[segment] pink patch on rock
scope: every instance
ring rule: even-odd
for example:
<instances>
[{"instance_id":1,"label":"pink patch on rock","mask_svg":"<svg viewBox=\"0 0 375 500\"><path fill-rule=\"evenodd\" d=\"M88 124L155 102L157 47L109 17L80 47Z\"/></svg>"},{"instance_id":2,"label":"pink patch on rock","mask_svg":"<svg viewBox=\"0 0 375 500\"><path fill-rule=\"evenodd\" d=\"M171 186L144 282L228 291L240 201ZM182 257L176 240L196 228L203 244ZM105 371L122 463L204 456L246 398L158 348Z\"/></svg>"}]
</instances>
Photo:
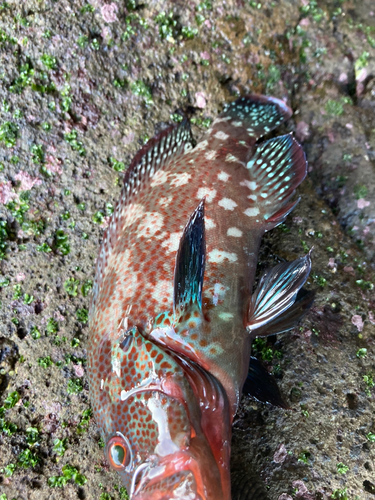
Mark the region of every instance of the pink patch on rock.
<instances>
[{"instance_id":1,"label":"pink patch on rock","mask_svg":"<svg viewBox=\"0 0 375 500\"><path fill-rule=\"evenodd\" d=\"M203 93L201 92L197 92L195 95L196 103L197 107L203 109L206 105L206 99Z\"/></svg>"},{"instance_id":2,"label":"pink patch on rock","mask_svg":"<svg viewBox=\"0 0 375 500\"><path fill-rule=\"evenodd\" d=\"M84 369L82 365L78 364L74 365L73 366L73 367L76 377L80 377L79 378L83 377L84 373Z\"/></svg>"},{"instance_id":3,"label":"pink patch on rock","mask_svg":"<svg viewBox=\"0 0 375 500\"><path fill-rule=\"evenodd\" d=\"M339 81L339 82L343 83L347 83L348 81L348 75L345 73L341 73L338 79Z\"/></svg>"},{"instance_id":4,"label":"pink patch on rock","mask_svg":"<svg viewBox=\"0 0 375 500\"><path fill-rule=\"evenodd\" d=\"M363 323L362 317L359 315L354 315L351 319L352 324L357 327L358 331L361 332L362 332L364 324Z\"/></svg>"},{"instance_id":5,"label":"pink patch on rock","mask_svg":"<svg viewBox=\"0 0 375 500\"><path fill-rule=\"evenodd\" d=\"M299 24L301 25L299 26L309 26L310 22L308 18L305 18L301 20Z\"/></svg>"},{"instance_id":6,"label":"pink patch on rock","mask_svg":"<svg viewBox=\"0 0 375 500\"><path fill-rule=\"evenodd\" d=\"M302 142L310 137L310 133L309 126L306 122L302 121L300 121L297 125L295 133L298 140Z\"/></svg>"},{"instance_id":7,"label":"pink patch on rock","mask_svg":"<svg viewBox=\"0 0 375 500\"><path fill-rule=\"evenodd\" d=\"M25 273L21 272L22 273L18 273L16 277L16 280L17 282L24 281L26 276Z\"/></svg>"},{"instance_id":8,"label":"pink patch on rock","mask_svg":"<svg viewBox=\"0 0 375 500\"><path fill-rule=\"evenodd\" d=\"M335 260L334 258L330 258L328 263L328 267L332 268L332 270L335 266L336 268Z\"/></svg>"},{"instance_id":9,"label":"pink patch on rock","mask_svg":"<svg viewBox=\"0 0 375 500\"><path fill-rule=\"evenodd\" d=\"M200 54L201 59L205 60L209 60L210 58L210 54L206 51L202 52Z\"/></svg>"},{"instance_id":10,"label":"pink patch on rock","mask_svg":"<svg viewBox=\"0 0 375 500\"><path fill-rule=\"evenodd\" d=\"M131 144L134 140L135 136L134 132L130 132L128 135L123 137L122 141L124 145L126 145Z\"/></svg>"},{"instance_id":11,"label":"pink patch on rock","mask_svg":"<svg viewBox=\"0 0 375 500\"><path fill-rule=\"evenodd\" d=\"M371 310L369 313L369 320L371 324L375 325L375 317L373 313L372 312Z\"/></svg>"},{"instance_id":12,"label":"pink patch on rock","mask_svg":"<svg viewBox=\"0 0 375 500\"><path fill-rule=\"evenodd\" d=\"M343 268L344 272L346 272L352 275L353 276L355 276L354 268L351 266L346 266Z\"/></svg>"},{"instance_id":13,"label":"pink patch on rock","mask_svg":"<svg viewBox=\"0 0 375 500\"><path fill-rule=\"evenodd\" d=\"M357 200L357 208L360 209L364 209L364 208L369 206L370 204L370 202L365 200L366 199L360 198L361 199Z\"/></svg>"},{"instance_id":14,"label":"pink patch on rock","mask_svg":"<svg viewBox=\"0 0 375 500\"><path fill-rule=\"evenodd\" d=\"M9 180L8 182L4 182L0 184L0 204L6 204L15 199L18 199L18 195L13 191L11 182Z\"/></svg>"},{"instance_id":15,"label":"pink patch on rock","mask_svg":"<svg viewBox=\"0 0 375 500\"><path fill-rule=\"evenodd\" d=\"M353 125L351 123L347 123L345 126L346 128L351 130L352 128L353 130Z\"/></svg>"},{"instance_id":16,"label":"pink patch on rock","mask_svg":"<svg viewBox=\"0 0 375 500\"><path fill-rule=\"evenodd\" d=\"M309 339L311 337L312 333L312 331L310 330L308 330L304 332L304 335L306 339Z\"/></svg>"},{"instance_id":17,"label":"pink patch on rock","mask_svg":"<svg viewBox=\"0 0 375 500\"><path fill-rule=\"evenodd\" d=\"M110 4L106 4L101 7L101 13L103 18L105 22L107 22L111 23L116 21L117 17L116 12L118 11L118 7L116 3L112 3Z\"/></svg>"},{"instance_id":18,"label":"pink patch on rock","mask_svg":"<svg viewBox=\"0 0 375 500\"><path fill-rule=\"evenodd\" d=\"M358 73L356 76L356 81L358 82L362 82L366 79L367 75L367 70L366 68L362 68Z\"/></svg>"},{"instance_id":19,"label":"pink patch on rock","mask_svg":"<svg viewBox=\"0 0 375 500\"><path fill-rule=\"evenodd\" d=\"M303 221L303 219L301 217L297 216L298 217L293 217L293 222L297 224L301 224Z\"/></svg>"},{"instance_id":20,"label":"pink patch on rock","mask_svg":"<svg viewBox=\"0 0 375 500\"><path fill-rule=\"evenodd\" d=\"M47 155L46 160L45 169L52 173L54 173L60 175L62 174L61 161L51 155Z\"/></svg>"},{"instance_id":21,"label":"pink patch on rock","mask_svg":"<svg viewBox=\"0 0 375 500\"><path fill-rule=\"evenodd\" d=\"M287 456L287 452L286 448L284 444L280 444L279 448L278 449L274 454L273 459L274 462L279 463L283 463L285 459Z\"/></svg>"},{"instance_id":22,"label":"pink patch on rock","mask_svg":"<svg viewBox=\"0 0 375 500\"><path fill-rule=\"evenodd\" d=\"M15 180L19 181L21 183L19 189L22 191L27 191L31 189L34 185L39 185L43 182L38 178L31 177L28 173L24 171L19 171L15 176Z\"/></svg>"},{"instance_id":23,"label":"pink patch on rock","mask_svg":"<svg viewBox=\"0 0 375 500\"><path fill-rule=\"evenodd\" d=\"M313 500L314 497L312 495L308 490L305 484L302 480L297 480L292 483L293 488L297 488L298 490L296 493L296 498L302 499L305 500Z\"/></svg>"},{"instance_id":24,"label":"pink patch on rock","mask_svg":"<svg viewBox=\"0 0 375 500\"><path fill-rule=\"evenodd\" d=\"M286 493L282 493L278 498L278 500L293 500L293 498Z\"/></svg>"}]
</instances>

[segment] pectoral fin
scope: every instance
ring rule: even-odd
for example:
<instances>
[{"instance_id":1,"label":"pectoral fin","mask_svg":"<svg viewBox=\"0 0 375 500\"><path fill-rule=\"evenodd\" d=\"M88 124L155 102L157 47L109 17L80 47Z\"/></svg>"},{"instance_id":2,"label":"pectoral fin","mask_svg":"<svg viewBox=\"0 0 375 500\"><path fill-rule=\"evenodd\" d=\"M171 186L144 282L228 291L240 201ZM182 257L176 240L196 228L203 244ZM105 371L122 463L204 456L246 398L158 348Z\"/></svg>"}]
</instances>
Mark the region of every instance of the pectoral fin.
<instances>
[{"instance_id":1,"label":"pectoral fin","mask_svg":"<svg viewBox=\"0 0 375 500\"><path fill-rule=\"evenodd\" d=\"M274 329L276 319L291 307L295 303L298 293L306 281L311 269L311 261L310 252L307 255L292 262L281 263L277 265L264 274L261 279L257 288L253 294L249 305L248 316L247 329L254 337L260 335L267 335L267 325Z\"/></svg>"},{"instance_id":2,"label":"pectoral fin","mask_svg":"<svg viewBox=\"0 0 375 500\"><path fill-rule=\"evenodd\" d=\"M205 237L204 212L204 205L205 201L203 198L191 216L182 236L176 258L174 281L174 314L176 318L180 316L182 311L189 305L197 305L201 310L202 300L202 291L204 275L206 250Z\"/></svg>"},{"instance_id":3,"label":"pectoral fin","mask_svg":"<svg viewBox=\"0 0 375 500\"><path fill-rule=\"evenodd\" d=\"M303 318L307 314L313 303L315 295L315 292L301 288L296 297L294 304L281 314L273 319L273 320L254 330L254 335L258 337L261 336L267 336L282 333L293 329Z\"/></svg>"}]
</instances>

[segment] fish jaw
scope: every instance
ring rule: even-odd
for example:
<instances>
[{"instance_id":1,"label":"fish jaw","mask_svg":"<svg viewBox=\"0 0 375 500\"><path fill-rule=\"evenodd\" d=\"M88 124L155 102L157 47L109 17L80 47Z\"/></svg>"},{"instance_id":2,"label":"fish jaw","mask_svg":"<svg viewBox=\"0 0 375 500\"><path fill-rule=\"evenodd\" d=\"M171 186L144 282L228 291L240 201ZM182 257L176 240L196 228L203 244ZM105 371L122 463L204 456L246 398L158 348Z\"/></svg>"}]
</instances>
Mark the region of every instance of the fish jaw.
<instances>
[{"instance_id":1,"label":"fish jaw","mask_svg":"<svg viewBox=\"0 0 375 500\"><path fill-rule=\"evenodd\" d=\"M130 493L131 500L219 500L229 500L222 490L221 486L220 473L215 465L211 452L204 436L197 436L192 439L188 449L169 455L158 461L156 466L142 468L139 474L135 473L133 477Z\"/></svg>"}]
</instances>

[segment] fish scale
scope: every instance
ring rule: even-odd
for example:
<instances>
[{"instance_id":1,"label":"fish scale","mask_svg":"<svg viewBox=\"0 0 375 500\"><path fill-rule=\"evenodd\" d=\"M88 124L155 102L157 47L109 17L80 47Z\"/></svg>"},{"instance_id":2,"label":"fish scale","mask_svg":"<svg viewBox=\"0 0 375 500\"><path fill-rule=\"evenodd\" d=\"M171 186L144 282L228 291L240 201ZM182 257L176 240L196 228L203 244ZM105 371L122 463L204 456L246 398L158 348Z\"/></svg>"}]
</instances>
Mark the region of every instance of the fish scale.
<instances>
[{"instance_id":1,"label":"fish scale","mask_svg":"<svg viewBox=\"0 0 375 500\"><path fill-rule=\"evenodd\" d=\"M290 329L304 312L307 299L297 300L297 295L310 271L310 256L273 268L261 281L257 291L252 294L258 251L262 235L284 220L296 203L291 200L295 189L306 175L306 162L302 149L290 134L256 144L257 140L291 116L291 112L281 100L263 96L248 96L228 105L199 143L194 147L188 121L169 128L153 139L137 154L125 175L122 193L106 232L99 255L90 314L89 378L91 398L97 420L107 443L107 456L135 500L156 500L170 497L195 500L230 499L229 457L231 425L248 371L253 333L267 335L266 327L279 331ZM184 409L177 420L177 406ZM287 309L293 312L283 316Z\"/></svg>"}]
</instances>

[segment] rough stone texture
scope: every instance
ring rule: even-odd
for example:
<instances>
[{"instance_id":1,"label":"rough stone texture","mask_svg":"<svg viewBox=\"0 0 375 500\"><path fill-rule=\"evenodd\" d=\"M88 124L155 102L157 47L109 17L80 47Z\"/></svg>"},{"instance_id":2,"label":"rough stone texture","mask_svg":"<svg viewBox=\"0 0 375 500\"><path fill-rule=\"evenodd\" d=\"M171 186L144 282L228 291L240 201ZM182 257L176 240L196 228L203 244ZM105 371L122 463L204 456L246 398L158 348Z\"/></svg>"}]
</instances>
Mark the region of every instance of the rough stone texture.
<instances>
[{"instance_id":1,"label":"rough stone texture","mask_svg":"<svg viewBox=\"0 0 375 500\"><path fill-rule=\"evenodd\" d=\"M375 7L371 0L321 2L304 0L201 2L133 2L17 0L0 3L0 116L0 235L1 265L0 404L6 407L0 416L0 499L111 499L126 498L104 460L95 423L79 425L88 406L88 388L85 375L87 336L84 309L88 309L89 297L83 293L94 276L94 263L107 218L119 194L122 174L114 170L126 166L136 151L151 136L184 111L192 116L196 138L227 101L247 92L262 92L286 99L296 112L286 127L304 143L312 178L299 189L301 203L283 226L266 236L260 259L261 270L283 258L290 260L315 245L310 285L317 290L315 306L299 330L257 346L257 352L277 374L281 388L292 409L288 411L259 404L245 397L234 426L233 468L249 466L268 484L270 499L352 499L371 500L375 498L375 424L375 393L370 376L375 377L375 324L374 273L375 203ZM69 464L88 479L76 475L62 487L49 486L48 478L62 475L62 466ZM66 439L62 458L56 453L55 439ZM339 462L350 468L344 475L337 472ZM19 401L8 396L17 390ZM11 476L9 463L17 465Z\"/></svg>"}]
</instances>

